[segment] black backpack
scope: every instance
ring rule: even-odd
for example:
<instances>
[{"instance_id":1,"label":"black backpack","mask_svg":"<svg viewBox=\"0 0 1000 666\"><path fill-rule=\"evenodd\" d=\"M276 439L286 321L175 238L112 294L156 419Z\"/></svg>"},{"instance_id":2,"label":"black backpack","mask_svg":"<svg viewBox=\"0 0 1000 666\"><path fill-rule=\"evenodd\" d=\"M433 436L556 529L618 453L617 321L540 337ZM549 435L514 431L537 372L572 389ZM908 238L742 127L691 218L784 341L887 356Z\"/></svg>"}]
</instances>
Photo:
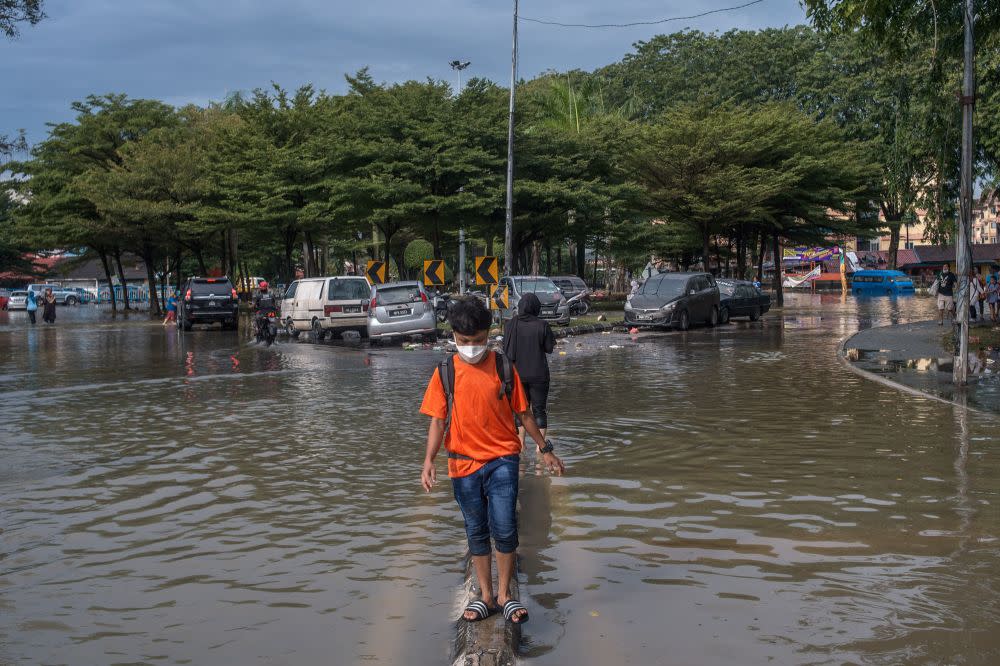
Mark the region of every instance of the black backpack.
<instances>
[{"instance_id":1,"label":"black backpack","mask_svg":"<svg viewBox=\"0 0 1000 666\"><path fill-rule=\"evenodd\" d=\"M455 355L451 354L439 363L439 371L447 403L447 409L443 439L447 436L450 429L454 400L455 378ZM505 395L510 406L514 387L514 375L512 363L508 357L501 352L495 351L495 359L497 376L501 379L501 388L498 392L497 399L502 400ZM465 460L474 460L470 457L448 451L448 457Z\"/></svg>"}]
</instances>

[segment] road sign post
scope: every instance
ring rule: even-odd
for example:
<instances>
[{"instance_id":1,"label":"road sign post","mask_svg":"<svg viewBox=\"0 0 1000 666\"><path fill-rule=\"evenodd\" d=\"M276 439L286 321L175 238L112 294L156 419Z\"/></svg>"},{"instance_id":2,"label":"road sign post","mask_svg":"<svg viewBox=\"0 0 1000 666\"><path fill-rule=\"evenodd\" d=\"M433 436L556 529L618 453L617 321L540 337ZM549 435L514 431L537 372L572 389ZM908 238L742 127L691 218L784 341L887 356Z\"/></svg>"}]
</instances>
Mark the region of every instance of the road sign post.
<instances>
[{"instance_id":1,"label":"road sign post","mask_svg":"<svg viewBox=\"0 0 1000 666\"><path fill-rule=\"evenodd\" d=\"M367 263L366 272L366 276L371 283L376 285L385 283L386 279L387 267L386 262L378 260L369 260Z\"/></svg>"},{"instance_id":2,"label":"road sign post","mask_svg":"<svg viewBox=\"0 0 1000 666\"><path fill-rule=\"evenodd\" d=\"M476 282L477 285L494 285L498 283L498 262L496 256L477 256L475 264Z\"/></svg>"},{"instance_id":3,"label":"road sign post","mask_svg":"<svg viewBox=\"0 0 1000 666\"><path fill-rule=\"evenodd\" d=\"M445 282L445 265L443 260L438 259L424 260L424 286L443 286Z\"/></svg>"}]
</instances>

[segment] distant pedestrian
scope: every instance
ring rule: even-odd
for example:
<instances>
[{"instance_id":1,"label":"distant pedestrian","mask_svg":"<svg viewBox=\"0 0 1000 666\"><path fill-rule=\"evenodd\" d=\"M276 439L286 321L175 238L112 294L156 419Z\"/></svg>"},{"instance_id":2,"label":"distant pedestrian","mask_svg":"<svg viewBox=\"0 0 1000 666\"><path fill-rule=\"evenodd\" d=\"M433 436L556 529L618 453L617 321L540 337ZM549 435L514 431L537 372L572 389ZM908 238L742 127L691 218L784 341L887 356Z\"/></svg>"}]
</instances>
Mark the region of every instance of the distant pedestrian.
<instances>
[{"instance_id":1,"label":"distant pedestrian","mask_svg":"<svg viewBox=\"0 0 1000 666\"><path fill-rule=\"evenodd\" d=\"M33 291L29 290L26 297L26 310L31 324L36 325L36 312L38 308L38 304L37 299Z\"/></svg>"},{"instance_id":2,"label":"distant pedestrian","mask_svg":"<svg viewBox=\"0 0 1000 666\"><path fill-rule=\"evenodd\" d=\"M166 303L166 316L162 323L165 325L172 322L176 322L177 304L177 300L178 292L173 289Z\"/></svg>"},{"instance_id":3,"label":"distant pedestrian","mask_svg":"<svg viewBox=\"0 0 1000 666\"><path fill-rule=\"evenodd\" d=\"M555 338L550 325L539 317L541 306L539 298L533 293L527 293L521 299L518 305L518 313L507 324L504 334L504 354L514 363L519 375L535 421L544 437L547 430L547 405L550 377L546 355L554 352ZM519 435L523 443L525 436L525 429L519 426Z\"/></svg>"},{"instance_id":4,"label":"distant pedestrian","mask_svg":"<svg viewBox=\"0 0 1000 666\"><path fill-rule=\"evenodd\" d=\"M754 278L753 282L753 286L759 291L761 290L762 286L761 280L759 275Z\"/></svg>"},{"instance_id":5,"label":"distant pedestrian","mask_svg":"<svg viewBox=\"0 0 1000 666\"><path fill-rule=\"evenodd\" d=\"M998 313L998 309L1000 309L1000 282L998 282L997 275L995 274L989 276L989 282L986 289L987 299L990 308L991 320L997 323Z\"/></svg>"},{"instance_id":6,"label":"distant pedestrian","mask_svg":"<svg viewBox=\"0 0 1000 666\"><path fill-rule=\"evenodd\" d=\"M946 264L942 271L937 278L937 305L939 312L939 325L943 325L944 319L946 312L954 320L955 311L954 290L957 280L957 276L951 272L949 266Z\"/></svg>"},{"instance_id":7,"label":"distant pedestrian","mask_svg":"<svg viewBox=\"0 0 1000 666\"><path fill-rule=\"evenodd\" d=\"M636 295L639 291L640 285L639 281L635 279L632 279L630 285L630 290L629 297Z\"/></svg>"},{"instance_id":8,"label":"distant pedestrian","mask_svg":"<svg viewBox=\"0 0 1000 666\"><path fill-rule=\"evenodd\" d=\"M54 324L56 319L56 300L51 288L47 288L44 293L42 307L43 305L43 321L49 324Z\"/></svg>"},{"instance_id":9,"label":"distant pedestrian","mask_svg":"<svg viewBox=\"0 0 1000 666\"><path fill-rule=\"evenodd\" d=\"M968 274L969 296L969 309L971 320L977 320L982 308L980 304L985 297L985 289L983 284L975 269L970 269Z\"/></svg>"}]
</instances>

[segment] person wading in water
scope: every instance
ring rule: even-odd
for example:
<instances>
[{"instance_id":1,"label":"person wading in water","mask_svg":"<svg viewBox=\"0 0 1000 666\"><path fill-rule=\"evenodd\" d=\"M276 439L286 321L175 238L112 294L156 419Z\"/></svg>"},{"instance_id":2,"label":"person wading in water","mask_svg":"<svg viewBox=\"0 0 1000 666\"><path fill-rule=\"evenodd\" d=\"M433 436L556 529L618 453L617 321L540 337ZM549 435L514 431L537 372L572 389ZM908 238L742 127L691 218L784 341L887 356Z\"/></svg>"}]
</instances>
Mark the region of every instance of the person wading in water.
<instances>
[{"instance_id":1,"label":"person wading in water","mask_svg":"<svg viewBox=\"0 0 1000 666\"><path fill-rule=\"evenodd\" d=\"M554 473L561 475L565 467L541 434L529 410L521 381L512 363L501 354L488 350L488 339L492 315L477 298L463 298L452 304L448 315L458 352L442 361L427 386L420 411L431 418L421 479L424 490L430 492L436 481L435 458L443 442L448 454L448 470L456 500L463 514L469 550L483 598L469 603L462 616L469 622L482 620L502 609L505 619L517 625L528 621L528 610L521 602L510 597L510 582L514 573L518 540L516 512L521 444L513 418L516 413L539 447L544 464ZM491 570L491 536L497 553L498 584L495 596Z\"/></svg>"},{"instance_id":2,"label":"person wading in water","mask_svg":"<svg viewBox=\"0 0 1000 666\"><path fill-rule=\"evenodd\" d=\"M544 437L547 431L547 404L550 382L550 376L546 355L553 352L555 345L555 337L549 324L540 318L541 304L535 293L527 293L521 299L518 305L518 313L508 322L504 335L504 353L514 364L521 379L524 391L528 399L535 422ZM522 444L525 439L525 428L519 427L519 433Z\"/></svg>"}]
</instances>

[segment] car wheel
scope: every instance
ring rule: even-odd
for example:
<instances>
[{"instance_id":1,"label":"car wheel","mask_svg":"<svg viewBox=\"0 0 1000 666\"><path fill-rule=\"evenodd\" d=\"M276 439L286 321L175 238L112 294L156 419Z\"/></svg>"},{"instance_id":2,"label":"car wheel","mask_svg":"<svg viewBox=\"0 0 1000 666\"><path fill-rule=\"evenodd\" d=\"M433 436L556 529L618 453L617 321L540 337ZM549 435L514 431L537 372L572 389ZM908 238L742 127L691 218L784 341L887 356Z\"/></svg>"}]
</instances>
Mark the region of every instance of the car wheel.
<instances>
[{"instance_id":1,"label":"car wheel","mask_svg":"<svg viewBox=\"0 0 1000 666\"><path fill-rule=\"evenodd\" d=\"M719 321L719 309L713 306L711 310L710 319L709 317L708 324L710 327L714 327L718 325Z\"/></svg>"},{"instance_id":2,"label":"car wheel","mask_svg":"<svg viewBox=\"0 0 1000 666\"><path fill-rule=\"evenodd\" d=\"M688 313L686 310L681 312L679 317L678 324L678 329L682 331L687 331L690 326L690 322Z\"/></svg>"},{"instance_id":3,"label":"car wheel","mask_svg":"<svg viewBox=\"0 0 1000 666\"><path fill-rule=\"evenodd\" d=\"M65 305L70 306L76 305L77 301L76 297L70 296L65 299Z\"/></svg>"},{"instance_id":4,"label":"car wheel","mask_svg":"<svg viewBox=\"0 0 1000 666\"><path fill-rule=\"evenodd\" d=\"M728 324L730 317L729 311L727 307L722 307L719 313L719 324Z\"/></svg>"},{"instance_id":5,"label":"car wheel","mask_svg":"<svg viewBox=\"0 0 1000 666\"><path fill-rule=\"evenodd\" d=\"M761 316L761 310L759 306L753 308L750 314L750 320L755 321L759 320Z\"/></svg>"},{"instance_id":6,"label":"car wheel","mask_svg":"<svg viewBox=\"0 0 1000 666\"><path fill-rule=\"evenodd\" d=\"M312 327L310 333L311 338L316 341L322 341L325 336L325 332L322 328L320 322L315 318L312 323Z\"/></svg>"}]
</instances>

